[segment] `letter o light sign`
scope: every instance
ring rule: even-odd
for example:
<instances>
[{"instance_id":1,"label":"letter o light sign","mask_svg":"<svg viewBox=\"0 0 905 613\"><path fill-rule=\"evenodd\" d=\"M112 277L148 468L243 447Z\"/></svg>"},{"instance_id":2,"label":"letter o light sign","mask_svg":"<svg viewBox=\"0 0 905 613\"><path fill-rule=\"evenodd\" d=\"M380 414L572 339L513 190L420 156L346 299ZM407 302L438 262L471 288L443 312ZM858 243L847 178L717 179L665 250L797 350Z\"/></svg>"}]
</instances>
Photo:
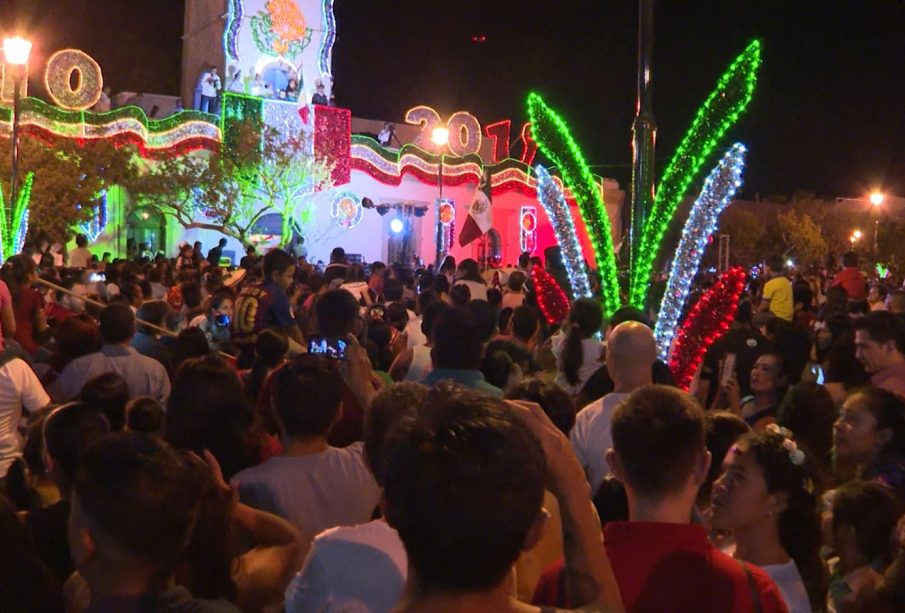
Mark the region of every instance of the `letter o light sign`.
<instances>
[{"instance_id":1,"label":"letter o light sign","mask_svg":"<svg viewBox=\"0 0 905 613\"><path fill-rule=\"evenodd\" d=\"M85 52L73 49L64 49L56 52L49 58L45 73L45 85L49 95L59 107L70 110L85 110L96 104L102 94L103 80L100 66Z\"/></svg>"}]
</instances>

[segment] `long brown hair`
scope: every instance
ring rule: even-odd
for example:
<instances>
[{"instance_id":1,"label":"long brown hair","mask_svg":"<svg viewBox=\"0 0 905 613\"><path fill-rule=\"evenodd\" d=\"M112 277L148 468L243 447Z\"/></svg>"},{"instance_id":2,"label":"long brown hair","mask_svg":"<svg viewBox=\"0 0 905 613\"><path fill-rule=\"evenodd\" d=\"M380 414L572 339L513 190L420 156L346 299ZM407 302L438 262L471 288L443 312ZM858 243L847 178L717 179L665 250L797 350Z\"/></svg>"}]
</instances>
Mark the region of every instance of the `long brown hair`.
<instances>
[{"instance_id":1,"label":"long brown hair","mask_svg":"<svg viewBox=\"0 0 905 613\"><path fill-rule=\"evenodd\" d=\"M569 327L561 354L562 371L570 385L575 385L580 382L579 371L584 359L582 345L583 340L592 336L595 332L599 331L603 320L603 315L599 304L590 298L579 298L573 302L568 319Z\"/></svg>"}]
</instances>

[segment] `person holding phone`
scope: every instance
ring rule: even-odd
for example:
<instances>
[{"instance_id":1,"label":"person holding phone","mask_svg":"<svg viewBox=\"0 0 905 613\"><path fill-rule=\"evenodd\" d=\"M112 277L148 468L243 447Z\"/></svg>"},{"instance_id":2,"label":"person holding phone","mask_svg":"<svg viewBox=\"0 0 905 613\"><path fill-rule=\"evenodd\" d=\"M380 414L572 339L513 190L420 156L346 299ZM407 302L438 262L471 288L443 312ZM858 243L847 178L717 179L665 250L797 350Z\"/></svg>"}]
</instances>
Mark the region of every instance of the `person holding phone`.
<instances>
[{"instance_id":1,"label":"person holding phone","mask_svg":"<svg viewBox=\"0 0 905 613\"><path fill-rule=\"evenodd\" d=\"M206 313L196 317L189 322L188 327L198 327L203 331L212 350L228 353L235 353L235 348L230 341L230 330L234 305L234 297L232 291L219 291L211 297Z\"/></svg>"}]
</instances>

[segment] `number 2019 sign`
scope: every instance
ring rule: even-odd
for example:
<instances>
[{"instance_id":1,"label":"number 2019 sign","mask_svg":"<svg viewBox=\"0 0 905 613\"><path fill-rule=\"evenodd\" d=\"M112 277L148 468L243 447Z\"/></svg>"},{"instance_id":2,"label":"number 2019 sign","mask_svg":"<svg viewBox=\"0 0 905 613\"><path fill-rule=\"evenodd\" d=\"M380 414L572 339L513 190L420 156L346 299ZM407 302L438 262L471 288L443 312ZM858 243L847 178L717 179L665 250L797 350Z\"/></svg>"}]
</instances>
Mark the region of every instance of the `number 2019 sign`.
<instances>
[{"instance_id":1,"label":"number 2019 sign","mask_svg":"<svg viewBox=\"0 0 905 613\"><path fill-rule=\"evenodd\" d=\"M482 130L482 126L475 116L465 111L457 111L450 116L446 122L445 126L449 131L448 145L451 152L458 156L473 154L479 154L485 135L493 141L493 162L497 163L509 157L511 121L507 119L488 125ZM419 105L408 110L405 116L406 123L421 126L421 130L413 143L426 151L436 150L436 146L432 141L432 135L435 128L444 127L443 121L439 113L429 106ZM532 165L538 147L531 137L530 122L522 127L519 139L523 144L521 154L518 159L526 164Z\"/></svg>"}]
</instances>

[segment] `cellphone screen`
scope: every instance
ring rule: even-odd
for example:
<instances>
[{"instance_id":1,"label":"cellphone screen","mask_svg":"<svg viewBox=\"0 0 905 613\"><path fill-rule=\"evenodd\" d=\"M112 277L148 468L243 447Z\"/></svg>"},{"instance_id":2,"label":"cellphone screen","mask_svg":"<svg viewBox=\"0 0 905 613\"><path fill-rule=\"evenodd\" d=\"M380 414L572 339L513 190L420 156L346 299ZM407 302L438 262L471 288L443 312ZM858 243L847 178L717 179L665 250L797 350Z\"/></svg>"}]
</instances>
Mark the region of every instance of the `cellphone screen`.
<instances>
[{"instance_id":1,"label":"cellphone screen","mask_svg":"<svg viewBox=\"0 0 905 613\"><path fill-rule=\"evenodd\" d=\"M309 339L308 346L308 352L315 355L323 355L335 359L344 360L347 341L338 337L314 336Z\"/></svg>"},{"instance_id":2,"label":"cellphone screen","mask_svg":"<svg viewBox=\"0 0 905 613\"><path fill-rule=\"evenodd\" d=\"M724 359L720 376L721 384L725 384L735 376L736 353L727 353Z\"/></svg>"}]
</instances>

